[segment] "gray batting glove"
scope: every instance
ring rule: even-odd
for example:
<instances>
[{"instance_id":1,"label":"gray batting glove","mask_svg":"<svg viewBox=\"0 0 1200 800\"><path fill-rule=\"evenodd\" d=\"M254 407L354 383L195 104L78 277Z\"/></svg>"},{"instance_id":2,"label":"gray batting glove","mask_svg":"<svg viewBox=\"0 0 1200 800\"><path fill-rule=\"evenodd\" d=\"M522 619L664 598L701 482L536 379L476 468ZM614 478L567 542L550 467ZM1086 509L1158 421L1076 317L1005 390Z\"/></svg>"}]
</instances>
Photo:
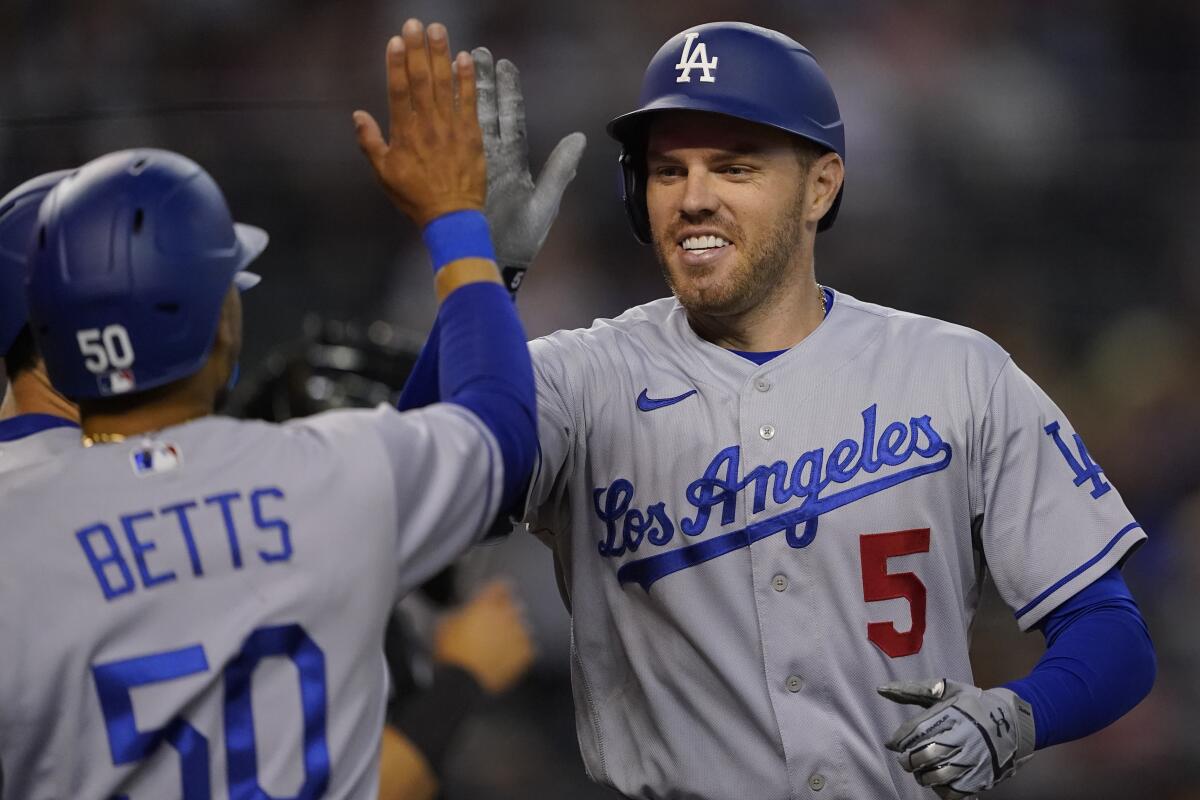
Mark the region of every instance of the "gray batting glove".
<instances>
[{"instance_id":1,"label":"gray batting glove","mask_svg":"<svg viewBox=\"0 0 1200 800\"><path fill-rule=\"evenodd\" d=\"M573 178L586 145L586 136L580 132L571 133L562 139L551 153L535 185L530 171L524 105L518 70L512 62L504 59L495 64L489 49L480 47L472 51L476 75L477 112L482 131L487 167L487 191L485 213L490 226L498 263L510 292L515 293L526 271L541 248L557 214L563 193Z\"/></svg>"},{"instance_id":2,"label":"gray batting glove","mask_svg":"<svg viewBox=\"0 0 1200 800\"><path fill-rule=\"evenodd\" d=\"M900 727L886 744L889 749L900 754L898 760L902 768L911 773L922 786L930 787L944 800L959 800L988 789L1012 775L1017 767L1033 756L1035 740L1034 719L1030 705L1010 690L1003 688L982 690L974 686L943 679L914 682L894 682L878 688L879 695L899 703L923 706L926 711Z\"/></svg>"}]
</instances>

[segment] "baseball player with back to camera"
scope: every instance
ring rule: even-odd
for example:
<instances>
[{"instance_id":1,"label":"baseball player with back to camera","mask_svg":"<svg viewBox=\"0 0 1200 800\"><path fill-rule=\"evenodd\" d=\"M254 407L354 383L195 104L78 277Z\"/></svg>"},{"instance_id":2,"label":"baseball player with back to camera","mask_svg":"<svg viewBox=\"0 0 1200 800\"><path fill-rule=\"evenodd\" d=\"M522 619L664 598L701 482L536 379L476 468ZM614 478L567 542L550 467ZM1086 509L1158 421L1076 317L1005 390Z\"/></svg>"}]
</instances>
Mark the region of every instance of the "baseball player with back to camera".
<instances>
[{"instance_id":1,"label":"baseball player with back to camera","mask_svg":"<svg viewBox=\"0 0 1200 800\"><path fill-rule=\"evenodd\" d=\"M389 698L388 717L381 744L379 798L403 799L436 797L441 765L463 721L489 696L504 691L524 673L533 657L532 643L514 598L503 584L495 583L439 619L432 656L436 661L432 686L417 691L407 673L400 619L393 612L384 640L392 686L406 687L406 694ZM9 387L0 410L0 472L21 469L56 454L79 448L78 408L52 388L28 325L24 286L27 251L41 201L70 170L61 170L29 179L0 199L0 295L5 303L0 312L0 353L4 358ZM304 397L279 397L284 381L267 381L258 408L288 413L254 417L279 422L328 410ZM371 361L399 365L389 378L398 388L419 351L408 354L373 353ZM245 289L258 278L243 270L236 278ZM366 408L379 403L364 401L349 405ZM395 390L383 391L383 399L393 396Z\"/></svg>"},{"instance_id":2,"label":"baseball player with back to camera","mask_svg":"<svg viewBox=\"0 0 1200 800\"><path fill-rule=\"evenodd\" d=\"M776 31L724 21L690 28L666 42L646 69L638 108L611 121L608 131L620 144L626 206L639 241L652 245L672 294L581 330L561 331L531 343L538 396L540 457L524 506L514 509L553 550L572 617L577 731L591 777L637 798L963 798L1006 779L1037 750L1102 729L1138 703L1154 683L1155 659L1148 632L1118 569L1145 535L1063 414L995 342L970 329L868 303L816 283L813 264L815 236L833 224L841 201L846 153L842 121L830 83L809 50ZM974 685L968 655L970 625L989 571L1022 630L1038 629L1048 644L1031 674L987 690ZM524 132L514 67L503 61L497 68L499 101L479 95L490 173L521 174ZM429 400L437 365L432 340L403 406ZM515 182L509 199L540 214L542 234L554 214ZM498 259L509 247L531 260L541 238L531 235L514 244L497 230ZM490 54L476 51L481 87L489 84Z\"/></svg>"},{"instance_id":3,"label":"baseball player with back to camera","mask_svg":"<svg viewBox=\"0 0 1200 800\"><path fill-rule=\"evenodd\" d=\"M444 328L443 402L413 414L390 407L331 413L281 426L211 416L234 370L240 344L240 274L267 243L263 231L233 223L221 192L205 171L181 156L161 150L123 151L94 160L60 181L40 204L29 260L28 312L36 343L55 388L79 407L83 445L0 474L0 493L6 510L5 557L0 562L0 752L6 796L25 798L374 798L386 691L382 631L395 598L455 558L517 494L536 457L534 392L524 335L496 270L483 210L486 181L469 56L451 61L446 30L408 27L387 48L391 143L363 111L355 116L360 143L394 202L421 226L434 262Z\"/></svg>"}]
</instances>

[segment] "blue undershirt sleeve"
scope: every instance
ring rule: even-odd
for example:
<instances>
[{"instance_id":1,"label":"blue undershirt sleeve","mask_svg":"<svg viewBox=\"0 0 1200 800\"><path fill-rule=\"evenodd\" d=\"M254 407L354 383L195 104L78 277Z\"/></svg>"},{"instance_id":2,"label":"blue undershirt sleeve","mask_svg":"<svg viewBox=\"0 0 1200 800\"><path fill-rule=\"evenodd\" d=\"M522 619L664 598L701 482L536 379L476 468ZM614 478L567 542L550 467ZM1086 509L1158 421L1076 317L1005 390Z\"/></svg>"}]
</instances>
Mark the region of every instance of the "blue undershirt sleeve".
<instances>
[{"instance_id":1,"label":"blue undershirt sleeve","mask_svg":"<svg viewBox=\"0 0 1200 800\"><path fill-rule=\"evenodd\" d=\"M523 330L506 289L499 283L472 283L455 290L443 301L439 316L440 326L438 353L439 394L442 400L460 405L474 412L492 432L498 442L504 463L502 510L511 507L518 498L532 471L537 451L536 398L532 366Z\"/></svg>"},{"instance_id":2,"label":"blue undershirt sleeve","mask_svg":"<svg viewBox=\"0 0 1200 800\"><path fill-rule=\"evenodd\" d=\"M1047 650L1028 676L1004 685L1029 703L1034 713L1037 749L1081 738L1104 728L1128 712L1149 693L1156 675L1156 657L1146 624L1116 566L1050 613L1039 625L1047 642Z\"/></svg>"},{"instance_id":3,"label":"blue undershirt sleeve","mask_svg":"<svg viewBox=\"0 0 1200 800\"><path fill-rule=\"evenodd\" d=\"M469 409L485 424L497 441L503 465L502 509L511 507L526 484L537 455L536 400L532 366L524 332L508 292L501 283L469 279L443 297L434 326L398 402L400 410L418 408L440 400ZM459 210L434 218L421 232L430 254L435 274L478 259L494 263L495 258L486 218L479 210Z\"/></svg>"},{"instance_id":4,"label":"blue undershirt sleeve","mask_svg":"<svg viewBox=\"0 0 1200 800\"><path fill-rule=\"evenodd\" d=\"M400 411L404 411L424 407L439 401L438 377L438 366L440 331L440 312L402 389L397 405Z\"/></svg>"}]
</instances>

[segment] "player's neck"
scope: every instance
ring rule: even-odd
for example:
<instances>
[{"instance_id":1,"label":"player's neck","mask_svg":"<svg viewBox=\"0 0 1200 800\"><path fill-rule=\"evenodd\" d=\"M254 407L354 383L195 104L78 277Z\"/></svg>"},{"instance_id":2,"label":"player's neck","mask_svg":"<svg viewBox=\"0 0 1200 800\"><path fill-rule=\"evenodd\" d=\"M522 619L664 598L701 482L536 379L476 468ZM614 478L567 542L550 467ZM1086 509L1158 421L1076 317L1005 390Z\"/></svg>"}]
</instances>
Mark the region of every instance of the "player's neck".
<instances>
[{"instance_id":1,"label":"player's neck","mask_svg":"<svg viewBox=\"0 0 1200 800\"><path fill-rule=\"evenodd\" d=\"M85 438L98 442L112 441L161 430L212 414L215 406L215 398L202 372L179 381L130 396L81 401L80 410L81 424Z\"/></svg>"},{"instance_id":2,"label":"player's neck","mask_svg":"<svg viewBox=\"0 0 1200 800\"><path fill-rule=\"evenodd\" d=\"M793 291L778 294L742 313L716 316L687 312L692 329L703 339L724 348L748 352L768 352L789 349L807 337L824 319L825 311L822 290L810 276L805 280L797 282Z\"/></svg>"},{"instance_id":3,"label":"player's neck","mask_svg":"<svg viewBox=\"0 0 1200 800\"><path fill-rule=\"evenodd\" d=\"M78 409L53 388L43 366L39 363L35 368L21 370L11 382L9 390L0 409L0 419L26 414L47 414L78 422Z\"/></svg>"}]
</instances>

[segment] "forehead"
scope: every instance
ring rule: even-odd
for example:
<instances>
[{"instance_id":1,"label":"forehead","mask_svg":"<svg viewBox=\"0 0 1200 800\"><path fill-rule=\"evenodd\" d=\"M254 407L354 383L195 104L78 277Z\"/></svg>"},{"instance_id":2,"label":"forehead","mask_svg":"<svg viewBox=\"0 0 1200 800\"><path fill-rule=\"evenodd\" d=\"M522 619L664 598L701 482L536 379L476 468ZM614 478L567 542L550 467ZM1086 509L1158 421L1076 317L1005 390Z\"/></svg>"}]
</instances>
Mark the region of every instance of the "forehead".
<instances>
[{"instance_id":1,"label":"forehead","mask_svg":"<svg viewBox=\"0 0 1200 800\"><path fill-rule=\"evenodd\" d=\"M792 147L791 135L775 128L715 113L676 110L655 113L649 123L647 138L647 154L662 154L685 149L709 149L736 152L761 152Z\"/></svg>"}]
</instances>

